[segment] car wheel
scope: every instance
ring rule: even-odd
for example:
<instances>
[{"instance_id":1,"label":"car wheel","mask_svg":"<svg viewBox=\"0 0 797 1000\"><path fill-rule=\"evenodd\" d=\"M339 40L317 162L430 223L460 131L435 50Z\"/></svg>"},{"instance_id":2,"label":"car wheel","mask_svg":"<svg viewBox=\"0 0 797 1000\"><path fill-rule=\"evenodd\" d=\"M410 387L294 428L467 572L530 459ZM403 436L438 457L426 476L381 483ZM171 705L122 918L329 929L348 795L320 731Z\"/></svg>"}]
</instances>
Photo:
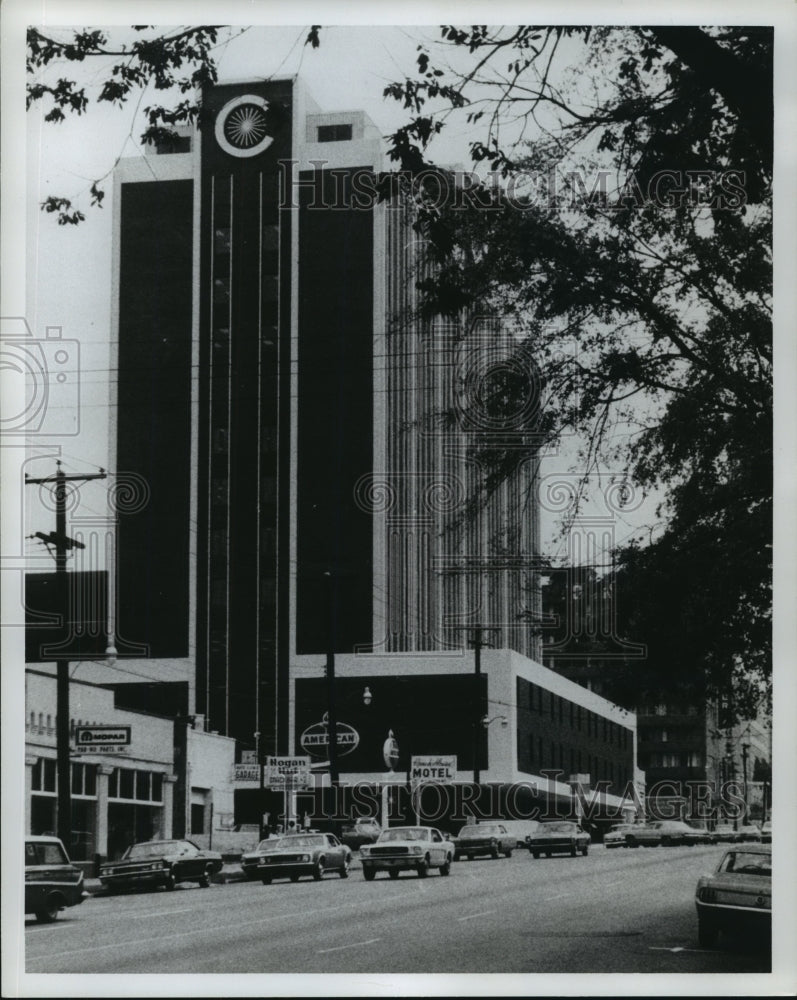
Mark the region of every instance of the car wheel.
<instances>
[{"instance_id":1,"label":"car wheel","mask_svg":"<svg viewBox=\"0 0 797 1000\"><path fill-rule=\"evenodd\" d=\"M389 877L394 880L398 878L400 873L398 869L392 868L388 870L389 872Z\"/></svg>"},{"instance_id":2,"label":"car wheel","mask_svg":"<svg viewBox=\"0 0 797 1000\"><path fill-rule=\"evenodd\" d=\"M325 858L321 857L313 868L313 877L315 881L321 880L324 874L324 859Z\"/></svg>"},{"instance_id":3,"label":"car wheel","mask_svg":"<svg viewBox=\"0 0 797 1000\"><path fill-rule=\"evenodd\" d=\"M418 877L422 878L426 878L428 876L429 868L429 856L427 855L418 863L417 867L417 871Z\"/></svg>"},{"instance_id":4,"label":"car wheel","mask_svg":"<svg viewBox=\"0 0 797 1000\"><path fill-rule=\"evenodd\" d=\"M512 854L512 848L508 848L504 853L506 858L511 858Z\"/></svg>"},{"instance_id":5,"label":"car wheel","mask_svg":"<svg viewBox=\"0 0 797 1000\"><path fill-rule=\"evenodd\" d=\"M638 848L639 844L636 838L632 836L627 836L625 842L627 847L632 848Z\"/></svg>"},{"instance_id":6,"label":"car wheel","mask_svg":"<svg viewBox=\"0 0 797 1000\"><path fill-rule=\"evenodd\" d=\"M499 850L497 846L495 846L491 848L491 850L490 855L492 859L498 859L499 855Z\"/></svg>"},{"instance_id":7,"label":"car wheel","mask_svg":"<svg viewBox=\"0 0 797 1000\"><path fill-rule=\"evenodd\" d=\"M570 849L570 853L571 857L576 857L578 852L577 847L577 845L572 845Z\"/></svg>"},{"instance_id":8,"label":"car wheel","mask_svg":"<svg viewBox=\"0 0 797 1000\"><path fill-rule=\"evenodd\" d=\"M440 866L439 872L441 876L449 876L451 869L451 859L450 857L446 859L444 864Z\"/></svg>"},{"instance_id":9,"label":"car wheel","mask_svg":"<svg viewBox=\"0 0 797 1000\"><path fill-rule=\"evenodd\" d=\"M672 842L670 838L668 837L662 837L661 842L661 846L672 846Z\"/></svg>"},{"instance_id":10,"label":"car wheel","mask_svg":"<svg viewBox=\"0 0 797 1000\"><path fill-rule=\"evenodd\" d=\"M164 885L167 891L175 891L177 881L174 873L172 869L169 869L167 873L165 878Z\"/></svg>"},{"instance_id":11,"label":"car wheel","mask_svg":"<svg viewBox=\"0 0 797 1000\"><path fill-rule=\"evenodd\" d=\"M455 852L454 856L454 860L457 861L461 860L461 855L459 852Z\"/></svg>"},{"instance_id":12,"label":"car wheel","mask_svg":"<svg viewBox=\"0 0 797 1000\"><path fill-rule=\"evenodd\" d=\"M589 844L585 844L582 850L582 854L587 857L589 850Z\"/></svg>"},{"instance_id":13,"label":"car wheel","mask_svg":"<svg viewBox=\"0 0 797 1000\"><path fill-rule=\"evenodd\" d=\"M349 877L349 872L351 860L348 856L344 858L343 865L339 873L341 878L345 879Z\"/></svg>"},{"instance_id":14,"label":"car wheel","mask_svg":"<svg viewBox=\"0 0 797 1000\"><path fill-rule=\"evenodd\" d=\"M36 911L36 917L39 922L44 923L50 923L55 921L58 917L61 906L60 898L56 894L51 894L46 898L42 907Z\"/></svg>"},{"instance_id":15,"label":"car wheel","mask_svg":"<svg viewBox=\"0 0 797 1000\"><path fill-rule=\"evenodd\" d=\"M264 875L262 876L261 877L261 881L263 885L267 885L271 884L272 880L272 876L270 875Z\"/></svg>"},{"instance_id":16,"label":"car wheel","mask_svg":"<svg viewBox=\"0 0 797 1000\"><path fill-rule=\"evenodd\" d=\"M375 870L370 867L363 866L363 875L366 881L372 881L375 877ZM393 874L393 870L390 871L391 877Z\"/></svg>"},{"instance_id":17,"label":"car wheel","mask_svg":"<svg viewBox=\"0 0 797 1000\"><path fill-rule=\"evenodd\" d=\"M294 873L290 875L290 881L293 882L298 882L298 881L300 877L298 873Z\"/></svg>"},{"instance_id":18,"label":"car wheel","mask_svg":"<svg viewBox=\"0 0 797 1000\"><path fill-rule=\"evenodd\" d=\"M714 925L705 920L701 920L698 926L698 938L700 946L711 948L716 946L718 935L718 930Z\"/></svg>"},{"instance_id":19,"label":"car wheel","mask_svg":"<svg viewBox=\"0 0 797 1000\"><path fill-rule=\"evenodd\" d=\"M534 859L539 859L540 857L540 852L538 851L533 851L531 852L532 854Z\"/></svg>"},{"instance_id":20,"label":"car wheel","mask_svg":"<svg viewBox=\"0 0 797 1000\"><path fill-rule=\"evenodd\" d=\"M211 865L207 865L204 871L204 873L198 881L199 886L203 888L207 888L211 886L212 867Z\"/></svg>"}]
</instances>

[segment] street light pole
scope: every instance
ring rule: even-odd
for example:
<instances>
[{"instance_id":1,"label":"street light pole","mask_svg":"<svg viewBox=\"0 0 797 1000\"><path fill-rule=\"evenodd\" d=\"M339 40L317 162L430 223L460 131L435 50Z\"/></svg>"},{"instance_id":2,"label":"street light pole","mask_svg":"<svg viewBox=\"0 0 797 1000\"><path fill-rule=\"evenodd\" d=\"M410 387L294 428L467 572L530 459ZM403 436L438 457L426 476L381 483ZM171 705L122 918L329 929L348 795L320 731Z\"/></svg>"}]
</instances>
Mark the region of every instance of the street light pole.
<instances>
[{"instance_id":1,"label":"street light pole","mask_svg":"<svg viewBox=\"0 0 797 1000\"><path fill-rule=\"evenodd\" d=\"M324 575L327 586L328 631L327 640L326 668L327 720L329 767L330 783L334 788L339 782L337 743L337 731L335 693L335 616L333 578L331 571L326 571Z\"/></svg>"}]
</instances>

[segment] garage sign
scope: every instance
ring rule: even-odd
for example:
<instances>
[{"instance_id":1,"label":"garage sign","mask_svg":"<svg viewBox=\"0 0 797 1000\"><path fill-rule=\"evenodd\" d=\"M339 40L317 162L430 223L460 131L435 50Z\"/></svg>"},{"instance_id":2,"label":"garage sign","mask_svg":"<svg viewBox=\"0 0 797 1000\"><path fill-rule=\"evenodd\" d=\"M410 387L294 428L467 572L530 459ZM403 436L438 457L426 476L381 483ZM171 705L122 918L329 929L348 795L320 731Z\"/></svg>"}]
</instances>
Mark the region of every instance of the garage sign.
<instances>
[{"instance_id":1,"label":"garage sign","mask_svg":"<svg viewBox=\"0 0 797 1000\"><path fill-rule=\"evenodd\" d=\"M416 786L426 783L449 784L456 780L457 768L457 755L439 755L435 756L411 756L410 774L411 784Z\"/></svg>"},{"instance_id":2,"label":"garage sign","mask_svg":"<svg viewBox=\"0 0 797 1000\"><path fill-rule=\"evenodd\" d=\"M131 726L125 726L94 725L95 726L75 726L75 750L80 753L113 753L124 752L131 744Z\"/></svg>"}]
</instances>

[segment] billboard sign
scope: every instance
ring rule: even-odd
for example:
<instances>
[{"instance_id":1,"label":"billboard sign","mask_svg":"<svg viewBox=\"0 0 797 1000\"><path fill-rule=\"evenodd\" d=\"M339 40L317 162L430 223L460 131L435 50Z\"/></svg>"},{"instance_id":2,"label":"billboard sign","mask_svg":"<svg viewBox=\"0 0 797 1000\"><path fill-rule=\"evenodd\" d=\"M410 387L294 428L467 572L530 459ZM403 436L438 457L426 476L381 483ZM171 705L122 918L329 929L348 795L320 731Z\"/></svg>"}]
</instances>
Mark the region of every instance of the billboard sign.
<instances>
[{"instance_id":1,"label":"billboard sign","mask_svg":"<svg viewBox=\"0 0 797 1000\"><path fill-rule=\"evenodd\" d=\"M313 785L310 766L310 758L306 756L267 756L265 763L265 779L268 786L276 790L289 788L295 790L312 789Z\"/></svg>"},{"instance_id":2,"label":"billboard sign","mask_svg":"<svg viewBox=\"0 0 797 1000\"><path fill-rule=\"evenodd\" d=\"M321 721L308 726L302 733L300 737L300 745L309 755L327 760L329 753L329 742L328 717L325 712ZM336 735L337 755L341 756L350 753L356 749L360 741L359 733L351 726L346 723L337 720L336 725Z\"/></svg>"},{"instance_id":3,"label":"billboard sign","mask_svg":"<svg viewBox=\"0 0 797 1000\"><path fill-rule=\"evenodd\" d=\"M457 768L457 755L432 755L430 756L412 756L410 770L411 784L416 787L424 783L450 784L456 780Z\"/></svg>"},{"instance_id":4,"label":"billboard sign","mask_svg":"<svg viewBox=\"0 0 797 1000\"><path fill-rule=\"evenodd\" d=\"M79 753L115 753L124 752L131 744L131 726L92 725L92 726L75 726L75 750Z\"/></svg>"}]
</instances>

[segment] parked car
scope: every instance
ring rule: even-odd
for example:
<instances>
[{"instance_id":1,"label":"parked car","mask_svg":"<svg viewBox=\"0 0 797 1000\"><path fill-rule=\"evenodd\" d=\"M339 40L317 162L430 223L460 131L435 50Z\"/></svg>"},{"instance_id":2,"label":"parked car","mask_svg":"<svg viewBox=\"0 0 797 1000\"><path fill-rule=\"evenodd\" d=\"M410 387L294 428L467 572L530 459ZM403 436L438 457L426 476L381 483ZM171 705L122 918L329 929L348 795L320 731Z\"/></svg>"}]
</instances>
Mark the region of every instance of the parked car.
<instances>
[{"instance_id":1,"label":"parked car","mask_svg":"<svg viewBox=\"0 0 797 1000\"><path fill-rule=\"evenodd\" d=\"M539 821L533 820L502 819L501 822L510 834L515 836L515 847L526 847L527 838L533 834L539 825Z\"/></svg>"},{"instance_id":2,"label":"parked car","mask_svg":"<svg viewBox=\"0 0 797 1000\"><path fill-rule=\"evenodd\" d=\"M720 931L767 933L771 931L771 846L750 844L736 846L726 850L714 873L701 876L697 884L695 900L698 920L698 935L700 944L705 947L715 946Z\"/></svg>"},{"instance_id":3,"label":"parked car","mask_svg":"<svg viewBox=\"0 0 797 1000\"><path fill-rule=\"evenodd\" d=\"M574 857L579 853L587 856L591 839L590 835L585 831L574 821L548 821L540 823L535 833L527 839L529 850L535 859L544 854L549 857L554 853L568 853Z\"/></svg>"},{"instance_id":4,"label":"parked car","mask_svg":"<svg viewBox=\"0 0 797 1000\"><path fill-rule=\"evenodd\" d=\"M406 826L384 829L375 844L362 846L360 853L364 878L369 881L374 879L377 871L386 870L391 878L397 878L402 870L415 870L419 877L427 877L430 868L438 868L441 875L449 876L454 854L454 843L445 839L437 828L414 826Z\"/></svg>"},{"instance_id":5,"label":"parked car","mask_svg":"<svg viewBox=\"0 0 797 1000\"><path fill-rule=\"evenodd\" d=\"M25 913L33 913L39 922L48 923L55 921L61 909L81 904L90 894L84 890L84 878L82 870L71 863L60 839L48 836L28 836L25 842Z\"/></svg>"},{"instance_id":6,"label":"parked car","mask_svg":"<svg viewBox=\"0 0 797 1000\"><path fill-rule=\"evenodd\" d=\"M352 854L349 847L341 843L332 833L303 833L262 840L255 851L246 853L242 856L241 865L246 877L251 880L259 879L267 885L277 878L289 878L294 883L304 875L319 880L328 872L336 872L344 880L349 874Z\"/></svg>"},{"instance_id":7,"label":"parked car","mask_svg":"<svg viewBox=\"0 0 797 1000\"><path fill-rule=\"evenodd\" d=\"M761 842L767 844L771 844L772 836L771 821L765 821L761 827Z\"/></svg>"},{"instance_id":8,"label":"parked car","mask_svg":"<svg viewBox=\"0 0 797 1000\"><path fill-rule=\"evenodd\" d=\"M705 829L691 826L683 821L675 820L656 820L648 823L626 833L626 842L629 847L645 846L646 847L709 844L713 842L712 834Z\"/></svg>"},{"instance_id":9,"label":"parked car","mask_svg":"<svg viewBox=\"0 0 797 1000\"><path fill-rule=\"evenodd\" d=\"M732 823L723 822L716 824L713 832L717 842L729 842L734 843L738 842L742 839L739 834L738 830L734 828Z\"/></svg>"},{"instance_id":10,"label":"parked car","mask_svg":"<svg viewBox=\"0 0 797 1000\"><path fill-rule=\"evenodd\" d=\"M745 842L761 842L762 838L762 833L760 828L754 824L740 824L737 830L740 841Z\"/></svg>"},{"instance_id":11,"label":"parked car","mask_svg":"<svg viewBox=\"0 0 797 1000\"><path fill-rule=\"evenodd\" d=\"M351 823L344 825L341 832L341 841L352 850L358 850L362 845L376 842L382 830L381 825L374 817L358 817Z\"/></svg>"},{"instance_id":12,"label":"parked car","mask_svg":"<svg viewBox=\"0 0 797 1000\"><path fill-rule=\"evenodd\" d=\"M486 823L468 824L461 828L454 842L454 861L466 856L470 860L477 856L488 855L493 858L498 858L501 853L506 857L511 857L512 851L516 844L515 835L509 833L502 823Z\"/></svg>"},{"instance_id":13,"label":"parked car","mask_svg":"<svg viewBox=\"0 0 797 1000\"><path fill-rule=\"evenodd\" d=\"M610 829L603 837L603 844L608 849L627 847L626 834L631 833L640 828L640 824L618 824Z\"/></svg>"},{"instance_id":14,"label":"parked car","mask_svg":"<svg viewBox=\"0 0 797 1000\"><path fill-rule=\"evenodd\" d=\"M162 886L171 891L181 882L195 882L202 887L209 887L212 875L221 870L223 861L221 853L201 849L189 840L152 840L131 845L119 860L104 863L100 866L99 879L102 885L111 892L130 888Z\"/></svg>"}]
</instances>

